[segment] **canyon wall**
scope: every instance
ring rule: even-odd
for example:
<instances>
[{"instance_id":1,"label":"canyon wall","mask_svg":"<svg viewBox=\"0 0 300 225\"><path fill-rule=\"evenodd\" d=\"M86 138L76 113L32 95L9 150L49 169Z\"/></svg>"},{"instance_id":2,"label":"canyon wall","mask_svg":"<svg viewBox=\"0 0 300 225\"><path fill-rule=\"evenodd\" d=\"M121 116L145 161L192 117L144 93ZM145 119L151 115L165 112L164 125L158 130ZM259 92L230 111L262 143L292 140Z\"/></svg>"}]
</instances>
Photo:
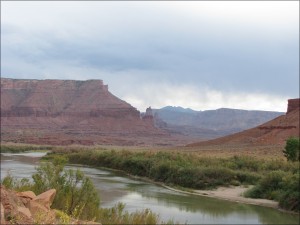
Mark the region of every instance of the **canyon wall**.
<instances>
[{"instance_id":1,"label":"canyon wall","mask_svg":"<svg viewBox=\"0 0 300 225\"><path fill-rule=\"evenodd\" d=\"M108 90L108 86L103 84L103 80L89 80L85 81L65 80L22 80L1 78L1 133L2 141L23 142L45 144L112 144L116 143L127 144L134 144L136 136L147 138L166 134L166 132L154 127L153 123L143 120L140 116L140 112L129 104L113 95Z\"/></svg>"},{"instance_id":2,"label":"canyon wall","mask_svg":"<svg viewBox=\"0 0 300 225\"><path fill-rule=\"evenodd\" d=\"M289 113L300 108L300 100L299 98L297 99L289 99L288 102L287 113Z\"/></svg>"}]
</instances>

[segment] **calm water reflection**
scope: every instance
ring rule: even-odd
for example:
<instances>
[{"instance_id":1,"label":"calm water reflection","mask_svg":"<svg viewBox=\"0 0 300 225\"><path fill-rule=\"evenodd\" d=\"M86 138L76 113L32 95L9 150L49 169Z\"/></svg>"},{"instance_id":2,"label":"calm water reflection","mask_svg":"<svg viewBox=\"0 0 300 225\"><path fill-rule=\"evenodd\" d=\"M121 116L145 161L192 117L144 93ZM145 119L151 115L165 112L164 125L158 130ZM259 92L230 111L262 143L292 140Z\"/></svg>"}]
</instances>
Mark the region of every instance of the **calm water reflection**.
<instances>
[{"instance_id":1,"label":"calm water reflection","mask_svg":"<svg viewBox=\"0 0 300 225\"><path fill-rule=\"evenodd\" d=\"M126 177L124 174L108 170L91 168L77 165L69 165L68 168L79 168L88 176L92 179L100 194L102 207L111 207L118 202L122 202L126 204L126 210L131 211L148 208L155 212L160 214L162 220L173 219L181 223L198 224L278 224L298 224L299 216L281 212L277 210L263 207L236 203L205 197L188 195L175 192L156 185ZM21 178L26 177L30 177L34 172L39 159L44 154L40 153L24 153L20 154L5 154L1 155L1 177L5 176L8 170L14 176Z\"/></svg>"}]
</instances>

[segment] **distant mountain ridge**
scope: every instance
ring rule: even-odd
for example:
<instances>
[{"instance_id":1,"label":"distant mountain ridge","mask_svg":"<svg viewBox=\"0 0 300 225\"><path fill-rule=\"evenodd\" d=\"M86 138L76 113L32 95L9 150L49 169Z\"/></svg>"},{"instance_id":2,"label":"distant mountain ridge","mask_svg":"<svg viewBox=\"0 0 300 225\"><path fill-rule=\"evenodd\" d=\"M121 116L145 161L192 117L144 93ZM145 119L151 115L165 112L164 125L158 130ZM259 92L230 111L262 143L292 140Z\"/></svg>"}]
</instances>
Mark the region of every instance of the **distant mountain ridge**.
<instances>
[{"instance_id":1,"label":"distant mountain ridge","mask_svg":"<svg viewBox=\"0 0 300 225\"><path fill-rule=\"evenodd\" d=\"M156 120L164 121L167 125L169 131L172 132L182 133L188 136L196 136L209 139L227 135L254 127L273 119L284 114L283 112L266 111L252 110L242 110L238 109L222 108L214 110L197 111L187 108L167 106L160 109L153 109Z\"/></svg>"},{"instance_id":2,"label":"distant mountain ridge","mask_svg":"<svg viewBox=\"0 0 300 225\"><path fill-rule=\"evenodd\" d=\"M208 146L217 145L219 146L224 145L262 145L284 145L286 140L290 137L300 137L299 123L300 111L300 98L296 99L289 99L288 104L287 113L265 123L250 129L244 130L244 131L233 134L215 139L206 141L201 141L190 144L187 146L192 147Z\"/></svg>"},{"instance_id":3,"label":"distant mountain ridge","mask_svg":"<svg viewBox=\"0 0 300 225\"><path fill-rule=\"evenodd\" d=\"M155 109L158 110L166 110L176 112L191 113L197 113L197 111L190 108L185 108L178 106L166 106L160 109Z\"/></svg>"}]
</instances>

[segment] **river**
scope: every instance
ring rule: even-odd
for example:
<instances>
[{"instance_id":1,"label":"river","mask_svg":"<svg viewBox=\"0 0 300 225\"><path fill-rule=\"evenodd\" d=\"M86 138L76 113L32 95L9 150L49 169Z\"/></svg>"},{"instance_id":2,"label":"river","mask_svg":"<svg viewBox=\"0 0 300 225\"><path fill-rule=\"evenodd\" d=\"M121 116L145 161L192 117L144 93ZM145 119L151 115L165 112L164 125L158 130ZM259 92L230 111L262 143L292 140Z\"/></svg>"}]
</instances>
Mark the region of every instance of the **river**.
<instances>
[{"instance_id":1,"label":"river","mask_svg":"<svg viewBox=\"0 0 300 225\"><path fill-rule=\"evenodd\" d=\"M299 216L279 211L275 209L226 201L202 196L197 196L175 192L154 184L138 180L128 177L121 173L109 170L76 165L68 165L67 168L79 168L88 176L92 179L101 197L101 207L113 207L118 201L126 204L125 209L131 212L147 208L160 215L160 218L165 221L172 219L180 223L195 224L299 224ZM39 158L46 153L31 152L29 153L21 153L17 154L1 153L1 178L7 175L8 171L13 176L19 178L30 178L39 162Z\"/></svg>"}]
</instances>

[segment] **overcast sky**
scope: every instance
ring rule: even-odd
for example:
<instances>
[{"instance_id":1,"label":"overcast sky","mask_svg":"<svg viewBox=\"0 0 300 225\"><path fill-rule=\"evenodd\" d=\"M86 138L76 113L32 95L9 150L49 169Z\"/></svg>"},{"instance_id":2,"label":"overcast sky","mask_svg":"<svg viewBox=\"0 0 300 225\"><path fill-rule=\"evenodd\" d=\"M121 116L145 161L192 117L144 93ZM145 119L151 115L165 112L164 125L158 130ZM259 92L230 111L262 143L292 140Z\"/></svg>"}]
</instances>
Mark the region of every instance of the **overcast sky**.
<instances>
[{"instance_id":1,"label":"overcast sky","mask_svg":"<svg viewBox=\"0 0 300 225\"><path fill-rule=\"evenodd\" d=\"M1 1L1 76L11 78L42 79L74 79L78 80L95 79L102 79L112 93L144 112L146 107L159 108L169 105L187 107L197 110L217 109L223 107L232 108L281 111L286 111L287 99L299 97L299 1L226 1L216 2L194 1L190 2L182 1L105 2L99 1L83 2L85 1L67 2L50 1L44 2Z\"/></svg>"}]
</instances>

